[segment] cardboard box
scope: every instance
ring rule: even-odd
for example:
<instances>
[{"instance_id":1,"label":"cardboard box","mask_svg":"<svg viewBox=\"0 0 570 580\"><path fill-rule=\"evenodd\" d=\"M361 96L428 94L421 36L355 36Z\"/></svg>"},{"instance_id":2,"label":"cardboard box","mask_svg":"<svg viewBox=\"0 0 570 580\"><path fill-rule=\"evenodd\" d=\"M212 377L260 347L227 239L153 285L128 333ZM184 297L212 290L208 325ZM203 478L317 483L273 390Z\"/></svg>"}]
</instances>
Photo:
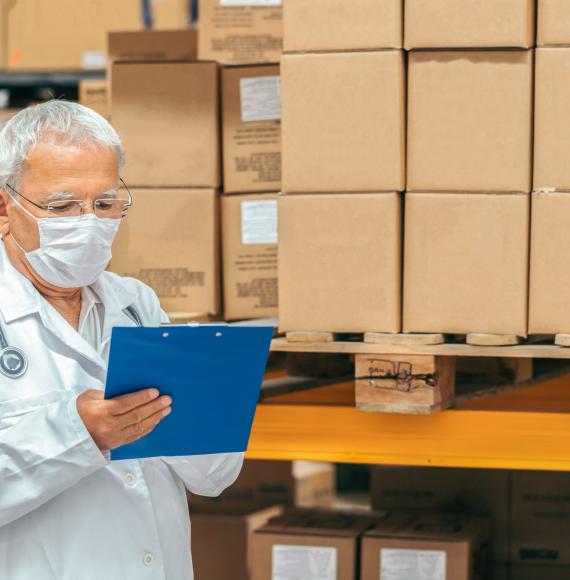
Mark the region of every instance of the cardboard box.
<instances>
[{"instance_id":1,"label":"cardboard box","mask_svg":"<svg viewBox=\"0 0 570 580\"><path fill-rule=\"evenodd\" d=\"M421 578L428 570L431 578L459 580L487 580L487 560L488 520L468 516L418 515L408 522L402 522L400 514L392 514L365 534L362 541L362 553L361 580L409 580Z\"/></svg>"},{"instance_id":2,"label":"cardboard box","mask_svg":"<svg viewBox=\"0 0 570 580\"><path fill-rule=\"evenodd\" d=\"M403 8L403 0L352 0L349 4L344 0L287 0L284 4L284 52L332 51L349 50L364 50L388 48L402 48Z\"/></svg>"},{"instance_id":3,"label":"cardboard box","mask_svg":"<svg viewBox=\"0 0 570 580\"><path fill-rule=\"evenodd\" d=\"M7 66L10 70L55 70L78 69L104 69L107 61L106 52L108 30L141 30L145 24L141 0L49 0L11 0L5 3ZM187 0L151 0L150 4L154 28L175 28L184 26L187 18Z\"/></svg>"},{"instance_id":4,"label":"cardboard box","mask_svg":"<svg viewBox=\"0 0 570 580\"><path fill-rule=\"evenodd\" d=\"M258 505L270 506L279 504L289 507L330 507L335 499L336 479L336 471L333 464L328 463L297 461L292 462L284 461L257 461L251 460L245 462L241 473L236 482L221 494L220 498L205 498L198 496L193 496L194 505L207 506L217 503L225 505L254 503Z\"/></svg>"},{"instance_id":5,"label":"cardboard box","mask_svg":"<svg viewBox=\"0 0 570 580\"><path fill-rule=\"evenodd\" d=\"M283 20L281 0L198 0L199 60L213 60L226 64L278 63L281 56L283 37Z\"/></svg>"},{"instance_id":6,"label":"cardboard box","mask_svg":"<svg viewBox=\"0 0 570 580\"><path fill-rule=\"evenodd\" d=\"M79 103L93 109L107 119L110 118L109 90L109 84L107 80L101 79L84 79L79 82Z\"/></svg>"},{"instance_id":7,"label":"cardboard box","mask_svg":"<svg viewBox=\"0 0 570 580\"><path fill-rule=\"evenodd\" d=\"M396 332L400 331L401 311L401 230L402 210L400 193L362 194L343 194L283 195L278 200L279 222L278 274L279 282L279 319L281 331L309 330L339 332L362 332L367 331Z\"/></svg>"},{"instance_id":8,"label":"cardboard box","mask_svg":"<svg viewBox=\"0 0 570 580\"><path fill-rule=\"evenodd\" d=\"M252 547L251 542L253 533L268 522L272 518L282 514L282 508L277 506L266 508L254 505L232 506L217 506L207 509L203 508L196 510L190 501L192 532L191 538L193 565L195 576L207 580L249 580L252 566Z\"/></svg>"},{"instance_id":9,"label":"cardboard box","mask_svg":"<svg viewBox=\"0 0 570 580\"><path fill-rule=\"evenodd\" d=\"M220 311L219 259L219 230L218 195L216 190L158 189L131 190L134 200L133 205L115 241L110 269L119 275L136 277L154 289L160 299L162 308L167 311L216 313Z\"/></svg>"},{"instance_id":10,"label":"cardboard box","mask_svg":"<svg viewBox=\"0 0 570 580\"><path fill-rule=\"evenodd\" d=\"M404 332L481 333L527 335L529 227L530 194L515 194L415 193L406 195L406 216L404 249L404 295L403 322Z\"/></svg>"},{"instance_id":11,"label":"cardboard box","mask_svg":"<svg viewBox=\"0 0 570 580\"><path fill-rule=\"evenodd\" d=\"M566 473L542 472L523 472L515 471L512 476L511 537L511 562L516 563L525 563L543 566L568 566L570 562L570 545L568 541L570 534L570 475Z\"/></svg>"},{"instance_id":12,"label":"cardboard box","mask_svg":"<svg viewBox=\"0 0 570 580\"><path fill-rule=\"evenodd\" d=\"M109 32L108 37L108 54L111 61L117 60L126 61L180 61L197 60L197 47L198 37L196 29L180 29L178 30L154 30Z\"/></svg>"},{"instance_id":13,"label":"cardboard box","mask_svg":"<svg viewBox=\"0 0 570 580\"><path fill-rule=\"evenodd\" d=\"M567 108L570 97L570 48L541 48L536 50L535 117L534 190L550 189L570 190L570 169L567 158L567 153L570 149L570 113Z\"/></svg>"},{"instance_id":14,"label":"cardboard box","mask_svg":"<svg viewBox=\"0 0 570 580\"><path fill-rule=\"evenodd\" d=\"M282 61L282 157L283 161L282 188L286 193L399 191L405 189L404 148L404 107L405 97L403 52L390 51L284 55Z\"/></svg>"},{"instance_id":15,"label":"cardboard box","mask_svg":"<svg viewBox=\"0 0 570 580\"><path fill-rule=\"evenodd\" d=\"M113 124L123 140L128 160L124 174L125 180L130 186L153 187L218 187L221 180L218 105L218 72L216 63L183 62L151 63L115 62L112 67L112 92L111 113Z\"/></svg>"},{"instance_id":16,"label":"cardboard box","mask_svg":"<svg viewBox=\"0 0 570 580\"><path fill-rule=\"evenodd\" d=\"M525 565L512 565L510 568L510 573L509 580L568 580L570 577L570 567L541 566Z\"/></svg>"},{"instance_id":17,"label":"cardboard box","mask_svg":"<svg viewBox=\"0 0 570 580\"><path fill-rule=\"evenodd\" d=\"M292 578L307 579L312 578L342 580L358 580L359 539L362 534L373 525L372 517L338 512L324 512L296 511L272 520L265 526L257 530L253 536L253 557L252 580L266 580L270 578Z\"/></svg>"},{"instance_id":18,"label":"cardboard box","mask_svg":"<svg viewBox=\"0 0 570 580\"><path fill-rule=\"evenodd\" d=\"M540 46L570 45L570 5L567 0L538 0L538 20L537 43Z\"/></svg>"},{"instance_id":19,"label":"cardboard box","mask_svg":"<svg viewBox=\"0 0 570 580\"><path fill-rule=\"evenodd\" d=\"M258 318L276 317L278 312L277 277L277 194L222 196L222 245L223 265L224 311L226 320L240 320Z\"/></svg>"},{"instance_id":20,"label":"cardboard box","mask_svg":"<svg viewBox=\"0 0 570 580\"><path fill-rule=\"evenodd\" d=\"M526 48L534 46L535 20L535 0L493 0L489 2L478 0L406 0L405 23L405 45L407 49L424 48L483 48L517 47Z\"/></svg>"},{"instance_id":21,"label":"cardboard box","mask_svg":"<svg viewBox=\"0 0 570 580\"><path fill-rule=\"evenodd\" d=\"M509 471L462 469L399 467L375 467L372 471L371 490L372 508L380 511L403 510L484 516L491 519L491 556L493 561L507 563L510 557L509 535L510 523L509 519L510 483Z\"/></svg>"},{"instance_id":22,"label":"cardboard box","mask_svg":"<svg viewBox=\"0 0 570 580\"><path fill-rule=\"evenodd\" d=\"M531 147L533 60L532 51L500 51L411 52L409 59L408 135L408 190L421 191L512 191L529 192L531 187Z\"/></svg>"},{"instance_id":23,"label":"cardboard box","mask_svg":"<svg viewBox=\"0 0 570 580\"><path fill-rule=\"evenodd\" d=\"M272 192L281 190L281 103L279 65L264 65L245 67L227 67L222 70L222 120L224 179L224 193Z\"/></svg>"},{"instance_id":24,"label":"cardboard box","mask_svg":"<svg viewBox=\"0 0 570 580\"><path fill-rule=\"evenodd\" d=\"M570 193L534 193L532 197L531 250L529 307L529 334L553 334L570 332L570 312L568 306L568 288L570 284L570 253L568 233L570 229Z\"/></svg>"}]
</instances>

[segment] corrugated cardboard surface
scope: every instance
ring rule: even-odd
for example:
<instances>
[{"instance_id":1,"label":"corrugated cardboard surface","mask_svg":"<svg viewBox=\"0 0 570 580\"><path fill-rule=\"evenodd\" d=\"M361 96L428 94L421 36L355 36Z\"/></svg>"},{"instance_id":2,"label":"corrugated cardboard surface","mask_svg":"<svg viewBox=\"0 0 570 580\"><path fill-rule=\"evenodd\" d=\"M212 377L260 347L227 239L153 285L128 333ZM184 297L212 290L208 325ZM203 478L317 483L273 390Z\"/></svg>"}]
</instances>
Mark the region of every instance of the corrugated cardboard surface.
<instances>
[{"instance_id":1,"label":"corrugated cardboard surface","mask_svg":"<svg viewBox=\"0 0 570 580\"><path fill-rule=\"evenodd\" d=\"M109 120L110 113L109 98L109 83L105 80L86 79L79 82L79 103L91 108Z\"/></svg>"},{"instance_id":2,"label":"corrugated cardboard surface","mask_svg":"<svg viewBox=\"0 0 570 580\"><path fill-rule=\"evenodd\" d=\"M386 48L402 48L403 0L352 0L348 3L344 0L286 0L284 4L284 50L289 52L327 51L356 49L360 50Z\"/></svg>"},{"instance_id":3,"label":"corrugated cardboard surface","mask_svg":"<svg viewBox=\"0 0 570 580\"><path fill-rule=\"evenodd\" d=\"M308 513L296 512L300 515L287 513L283 517L272 520L265 526L257 531L253 537L253 569L252 580L266 580L272 577L272 550L274 545L321 547L336 548L336 580L358 580L357 570L358 564L358 545L361 534L373 525L371 517L343 514L338 512ZM314 570L298 570L298 578L310 578Z\"/></svg>"},{"instance_id":4,"label":"corrugated cardboard surface","mask_svg":"<svg viewBox=\"0 0 570 580\"><path fill-rule=\"evenodd\" d=\"M567 159L570 148L570 115L568 109L570 98L570 48L539 48L536 52L535 113L534 182L534 190L546 188L570 190L570 164Z\"/></svg>"},{"instance_id":5,"label":"corrugated cardboard surface","mask_svg":"<svg viewBox=\"0 0 570 580\"><path fill-rule=\"evenodd\" d=\"M224 178L224 193L238 193L279 191L281 187L281 120L242 121L241 79L257 79L279 76L279 65L265 65L265 66L227 67L222 70L222 122Z\"/></svg>"},{"instance_id":6,"label":"corrugated cardboard surface","mask_svg":"<svg viewBox=\"0 0 570 580\"><path fill-rule=\"evenodd\" d=\"M533 193L532 198L531 246L529 327L529 333L570 333L570 311L568 299L568 293L570 286L570 193Z\"/></svg>"},{"instance_id":7,"label":"corrugated cardboard surface","mask_svg":"<svg viewBox=\"0 0 570 580\"><path fill-rule=\"evenodd\" d=\"M259 195L252 194L241 196L222 196L222 236L224 303L224 312L226 320L234 320L277 316L277 244L263 243L256 244L244 243L242 234L244 217L241 204L256 201L277 203L277 194L265 194Z\"/></svg>"},{"instance_id":8,"label":"corrugated cardboard surface","mask_svg":"<svg viewBox=\"0 0 570 580\"><path fill-rule=\"evenodd\" d=\"M279 309L280 327L281 331L314 330L344 332L362 332L372 330L397 333L400 328L401 260L401 196L395 193L359 194L343 194L285 195L279 197Z\"/></svg>"},{"instance_id":9,"label":"corrugated cardboard surface","mask_svg":"<svg viewBox=\"0 0 570 580\"><path fill-rule=\"evenodd\" d=\"M520 47L524 48L533 46L535 27L535 0L406 0L405 44L406 48L441 48Z\"/></svg>"},{"instance_id":10,"label":"corrugated cardboard surface","mask_svg":"<svg viewBox=\"0 0 570 580\"><path fill-rule=\"evenodd\" d=\"M387 51L320 54L284 55L282 62L282 129L283 189L286 193L327 192L399 191L405 188L404 177L404 61L402 51Z\"/></svg>"},{"instance_id":11,"label":"corrugated cardboard surface","mask_svg":"<svg viewBox=\"0 0 570 580\"><path fill-rule=\"evenodd\" d=\"M111 115L113 124L123 140L128 161L124 173L125 179L130 186L153 187L218 187L220 183L220 150L218 107L218 71L216 63L178 62L159 62L151 63L115 62L112 67L112 90Z\"/></svg>"},{"instance_id":12,"label":"corrugated cardboard surface","mask_svg":"<svg viewBox=\"0 0 570 580\"><path fill-rule=\"evenodd\" d=\"M144 27L140 0L30 0L7 0L4 4L6 12L7 42L7 66L12 70L55 70L93 68L105 68L108 30L136 30ZM155 28L177 28L185 25L187 16L187 0L153 0L151 4Z\"/></svg>"},{"instance_id":13,"label":"corrugated cardboard surface","mask_svg":"<svg viewBox=\"0 0 570 580\"><path fill-rule=\"evenodd\" d=\"M515 191L528 192L531 188L531 146L533 51L489 51L411 52L409 60L408 131L408 190L423 191Z\"/></svg>"},{"instance_id":14,"label":"corrugated cardboard surface","mask_svg":"<svg viewBox=\"0 0 570 580\"><path fill-rule=\"evenodd\" d=\"M566 0L538 0L538 34L537 43L540 45L570 45L570 3Z\"/></svg>"},{"instance_id":15,"label":"corrugated cardboard surface","mask_svg":"<svg viewBox=\"0 0 570 580\"><path fill-rule=\"evenodd\" d=\"M225 5L219 0L199 0L199 20L198 24L199 34L199 60L213 60L226 64L278 63L281 56L283 36L283 25L282 6L257 5L247 6L247 2L234 5Z\"/></svg>"},{"instance_id":16,"label":"corrugated cardboard surface","mask_svg":"<svg viewBox=\"0 0 570 580\"><path fill-rule=\"evenodd\" d=\"M520 472L516 470L513 474L512 493L511 562L524 562L537 565L566 566L570 565L570 507L570 474L564 473Z\"/></svg>"},{"instance_id":17,"label":"corrugated cardboard surface","mask_svg":"<svg viewBox=\"0 0 570 580\"><path fill-rule=\"evenodd\" d=\"M541 566L527 565L512 565L510 568L509 580L568 580L570 577L570 567Z\"/></svg>"},{"instance_id":18,"label":"corrugated cardboard surface","mask_svg":"<svg viewBox=\"0 0 570 580\"><path fill-rule=\"evenodd\" d=\"M134 203L116 239L110 269L120 275L132 276L143 281L153 288L160 299L162 308L167 311L218 313L220 309L219 258L218 195L215 190L162 189L132 190Z\"/></svg>"},{"instance_id":19,"label":"corrugated cardboard surface","mask_svg":"<svg viewBox=\"0 0 570 580\"><path fill-rule=\"evenodd\" d=\"M265 506L279 504L289 507L330 507L335 497L336 471L333 464L327 463L297 461L293 462L283 461L264 461L246 460L241 473L236 482L226 490L217 498L206 498L198 496L193 496L194 505L199 507L217 504L230 505L235 504L254 503Z\"/></svg>"},{"instance_id":20,"label":"corrugated cardboard surface","mask_svg":"<svg viewBox=\"0 0 570 580\"><path fill-rule=\"evenodd\" d=\"M231 508L227 506L220 506L196 509L191 499L190 506L192 529L192 551L194 572L197 578L208 580L249 580L252 564L252 547L251 542L253 533L270 519L280 514L282 509L278 506L267 508L245 503Z\"/></svg>"},{"instance_id":21,"label":"corrugated cardboard surface","mask_svg":"<svg viewBox=\"0 0 570 580\"><path fill-rule=\"evenodd\" d=\"M483 333L511 334L526 336L527 328L530 194L456 194L415 193L406 195L406 213L404 255L404 292L403 325L405 332Z\"/></svg>"},{"instance_id":22,"label":"corrugated cardboard surface","mask_svg":"<svg viewBox=\"0 0 570 580\"><path fill-rule=\"evenodd\" d=\"M446 513L459 513L489 517L491 521L491 556L495 562L508 562L510 557L509 544L509 523L510 480L508 471L488 470L429 468L397 467L375 467L372 472L371 492L373 510L400 510L405 509Z\"/></svg>"},{"instance_id":23,"label":"corrugated cardboard surface","mask_svg":"<svg viewBox=\"0 0 570 580\"><path fill-rule=\"evenodd\" d=\"M108 36L108 52L110 60L168 61L185 60L197 60L197 36L196 29L181 29L179 30L155 30L110 32Z\"/></svg>"},{"instance_id":24,"label":"corrugated cardboard surface","mask_svg":"<svg viewBox=\"0 0 570 580\"><path fill-rule=\"evenodd\" d=\"M487 580L487 573L485 546L488 536L488 521L484 519L462 516L419 515L407 524L394 526L392 520L401 516L398 514L391 514L386 519L364 535L362 542L362 559L361 580L390 580L392 573L401 574L401 568L394 569L388 574L378 574L378 570L385 567L386 563L382 564L382 550L387 549L400 550L441 551L445 552L445 577L454 580ZM435 572L433 577L444 578Z\"/></svg>"}]
</instances>

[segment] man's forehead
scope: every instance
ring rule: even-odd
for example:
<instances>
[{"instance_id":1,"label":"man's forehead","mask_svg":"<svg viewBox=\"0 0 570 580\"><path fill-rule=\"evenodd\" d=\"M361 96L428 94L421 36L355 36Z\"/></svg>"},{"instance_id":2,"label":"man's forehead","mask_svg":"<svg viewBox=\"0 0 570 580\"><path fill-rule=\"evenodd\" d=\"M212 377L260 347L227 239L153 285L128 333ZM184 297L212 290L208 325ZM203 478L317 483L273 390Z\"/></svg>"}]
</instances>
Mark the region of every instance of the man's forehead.
<instances>
[{"instance_id":1,"label":"man's forehead","mask_svg":"<svg viewBox=\"0 0 570 580\"><path fill-rule=\"evenodd\" d=\"M49 198L54 195L73 194L74 199L81 199L85 197L93 197L104 194L118 187L118 170L116 157L111 150L89 147L81 148L55 144L49 147L44 144L40 144L30 152L27 160L22 187L26 194L39 202L41 198Z\"/></svg>"}]
</instances>

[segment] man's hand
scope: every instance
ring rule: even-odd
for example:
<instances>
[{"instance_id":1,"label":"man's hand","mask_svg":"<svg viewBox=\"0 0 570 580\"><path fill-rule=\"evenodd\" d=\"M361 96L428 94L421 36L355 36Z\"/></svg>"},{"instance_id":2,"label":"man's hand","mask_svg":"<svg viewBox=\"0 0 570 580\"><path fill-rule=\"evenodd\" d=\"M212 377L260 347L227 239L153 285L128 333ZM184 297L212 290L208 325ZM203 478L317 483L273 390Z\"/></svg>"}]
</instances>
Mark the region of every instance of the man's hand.
<instances>
[{"instance_id":1,"label":"man's hand","mask_svg":"<svg viewBox=\"0 0 570 580\"><path fill-rule=\"evenodd\" d=\"M106 451L134 441L150 433L162 419L170 413L172 401L169 396L159 397L158 389L147 389L105 400L102 392L97 390L87 390L77 398L77 409L80 416L91 436L101 451Z\"/></svg>"}]
</instances>

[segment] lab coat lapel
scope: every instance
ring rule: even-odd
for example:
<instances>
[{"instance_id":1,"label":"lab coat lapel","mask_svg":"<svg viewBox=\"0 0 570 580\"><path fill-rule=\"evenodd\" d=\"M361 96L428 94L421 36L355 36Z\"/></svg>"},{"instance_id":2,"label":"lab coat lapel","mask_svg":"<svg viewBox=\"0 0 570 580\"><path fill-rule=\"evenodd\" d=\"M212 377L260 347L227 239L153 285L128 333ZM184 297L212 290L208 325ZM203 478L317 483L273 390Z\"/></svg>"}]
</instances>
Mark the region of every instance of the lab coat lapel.
<instances>
[{"instance_id":1,"label":"lab coat lapel","mask_svg":"<svg viewBox=\"0 0 570 580\"><path fill-rule=\"evenodd\" d=\"M102 339L101 352L105 352L108 344L111 338L112 329L115 327L136 325L126 313L125 309L133 304L136 298L136 294L125 287L120 278L105 272L93 286L93 288L104 305L105 313L104 323L102 331Z\"/></svg>"},{"instance_id":2,"label":"lab coat lapel","mask_svg":"<svg viewBox=\"0 0 570 580\"><path fill-rule=\"evenodd\" d=\"M106 363L96 350L82 338L82 336L56 311L47 304L41 304L40 311L40 315L45 328L57 339L65 344L69 348L94 364L100 369L106 371Z\"/></svg>"}]
</instances>

